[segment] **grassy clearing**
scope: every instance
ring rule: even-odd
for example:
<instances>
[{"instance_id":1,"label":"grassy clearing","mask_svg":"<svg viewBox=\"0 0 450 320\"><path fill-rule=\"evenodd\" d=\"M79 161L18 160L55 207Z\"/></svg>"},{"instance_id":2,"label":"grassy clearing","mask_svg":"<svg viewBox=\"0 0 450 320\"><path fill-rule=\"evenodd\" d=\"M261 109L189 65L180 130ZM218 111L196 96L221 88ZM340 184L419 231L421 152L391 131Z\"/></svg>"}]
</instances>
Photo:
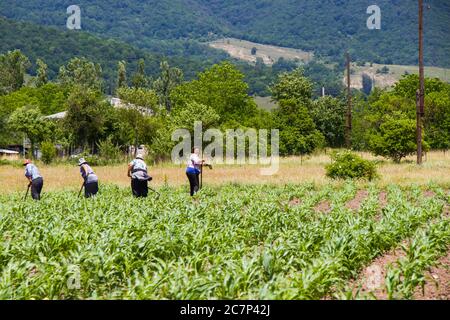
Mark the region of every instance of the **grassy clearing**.
<instances>
[{"instance_id":1,"label":"grassy clearing","mask_svg":"<svg viewBox=\"0 0 450 320\"><path fill-rule=\"evenodd\" d=\"M351 68L355 71L351 76L352 87L358 89L362 89L362 74L365 73L371 77L375 82L375 87L385 88L389 88L399 81L405 73L414 74L419 74L418 66L392 65L387 65L373 64L372 67L368 64L365 66L358 66L354 63ZM450 82L450 69L435 67L425 67L425 77L438 78L445 82ZM385 66L389 68L389 74L377 74L376 71L381 69ZM343 81L346 82L345 78Z\"/></svg>"},{"instance_id":2,"label":"grassy clearing","mask_svg":"<svg viewBox=\"0 0 450 320\"><path fill-rule=\"evenodd\" d=\"M262 110L270 111L275 109L279 106L278 105L276 102L272 101L272 97L265 97L255 96L254 99L259 108L264 109Z\"/></svg>"},{"instance_id":3,"label":"grassy clearing","mask_svg":"<svg viewBox=\"0 0 450 320\"><path fill-rule=\"evenodd\" d=\"M294 157L281 159L279 173L269 177L260 175L261 165L236 165L232 166L222 165L215 166L213 170L206 170L204 176L205 185L219 186L228 183L251 184L262 184L283 185L287 183L299 184L304 183L314 183L320 186L332 183L325 175L324 166L331 161L328 154L320 154L305 158ZM378 168L381 178L376 182L381 188L391 184L395 184L406 187L415 184L424 186L433 183L450 188L450 153L436 152L427 153L425 164L421 167L416 166L414 157L410 157L400 164L396 164L381 158L376 158L367 153L361 153L362 158L378 161ZM60 165L54 166L46 166L38 164L45 181L44 192L60 190L74 190L79 188L82 183L77 166ZM152 184L158 187L165 185L176 187L187 185L187 179L185 175L185 166L166 163L150 167L150 173L154 178ZM1 194L26 190L26 181L23 175L23 169L19 166L15 167L9 166L0 166L0 179L2 183ZM102 184L114 184L121 187L129 186L130 182L126 175L127 165L123 165L94 168Z\"/></svg>"},{"instance_id":4,"label":"grassy clearing","mask_svg":"<svg viewBox=\"0 0 450 320\"><path fill-rule=\"evenodd\" d=\"M256 58L261 58L266 65L271 65L278 61L279 58L283 58L287 60L298 60L306 63L312 60L314 56L312 52L307 52L297 49L261 44L233 38L225 38L208 43L210 47L226 51L229 55L235 58L249 62L256 63ZM252 56L251 52L252 48L256 48L257 50L256 54Z\"/></svg>"}]
</instances>

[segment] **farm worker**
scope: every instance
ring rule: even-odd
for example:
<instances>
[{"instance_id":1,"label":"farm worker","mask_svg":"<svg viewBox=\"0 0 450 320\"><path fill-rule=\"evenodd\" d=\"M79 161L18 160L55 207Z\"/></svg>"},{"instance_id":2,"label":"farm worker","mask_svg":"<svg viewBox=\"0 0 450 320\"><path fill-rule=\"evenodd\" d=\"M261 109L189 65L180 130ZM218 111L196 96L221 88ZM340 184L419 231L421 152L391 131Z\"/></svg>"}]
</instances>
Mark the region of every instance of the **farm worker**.
<instances>
[{"instance_id":1,"label":"farm worker","mask_svg":"<svg viewBox=\"0 0 450 320\"><path fill-rule=\"evenodd\" d=\"M186 174L189 180L190 186L190 195L193 196L199 191L199 176L201 172L201 167L205 160L200 159L199 154L200 154L200 150L197 146L192 149L192 153L189 158L186 170Z\"/></svg>"},{"instance_id":2,"label":"farm worker","mask_svg":"<svg viewBox=\"0 0 450 320\"><path fill-rule=\"evenodd\" d=\"M147 166L144 160L144 156L142 154L138 154L134 160L129 163L128 168L128 175L131 179L131 186L133 195L138 198L143 197L147 197L148 193L148 182L153 179L148 175Z\"/></svg>"},{"instance_id":3,"label":"farm worker","mask_svg":"<svg viewBox=\"0 0 450 320\"><path fill-rule=\"evenodd\" d=\"M89 198L96 195L97 194L99 189L98 186L98 178L97 176L84 158L80 158L78 166L80 167L80 173L83 179L84 179L84 183L85 197Z\"/></svg>"},{"instance_id":4,"label":"farm worker","mask_svg":"<svg viewBox=\"0 0 450 320\"><path fill-rule=\"evenodd\" d=\"M31 160L27 159L26 159L23 164L25 168L25 176L29 181L29 187L31 187L31 194L33 199L36 200L40 200L40 197L43 186L43 179L39 172L38 168L33 164Z\"/></svg>"}]
</instances>

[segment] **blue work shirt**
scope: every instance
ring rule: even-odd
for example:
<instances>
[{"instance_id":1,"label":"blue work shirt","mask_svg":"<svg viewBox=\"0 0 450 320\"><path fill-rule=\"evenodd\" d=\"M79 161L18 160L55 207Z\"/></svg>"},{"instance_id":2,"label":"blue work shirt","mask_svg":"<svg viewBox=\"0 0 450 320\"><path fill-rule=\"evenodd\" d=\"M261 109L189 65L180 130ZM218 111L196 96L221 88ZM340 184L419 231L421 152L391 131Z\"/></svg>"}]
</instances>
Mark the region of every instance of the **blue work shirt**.
<instances>
[{"instance_id":1,"label":"blue work shirt","mask_svg":"<svg viewBox=\"0 0 450 320\"><path fill-rule=\"evenodd\" d=\"M34 179L40 178L42 177L39 172L38 168L33 164L27 164L25 168L25 177L30 178L32 179L30 180L36 180Z\"/></svg>"}]
</instances>

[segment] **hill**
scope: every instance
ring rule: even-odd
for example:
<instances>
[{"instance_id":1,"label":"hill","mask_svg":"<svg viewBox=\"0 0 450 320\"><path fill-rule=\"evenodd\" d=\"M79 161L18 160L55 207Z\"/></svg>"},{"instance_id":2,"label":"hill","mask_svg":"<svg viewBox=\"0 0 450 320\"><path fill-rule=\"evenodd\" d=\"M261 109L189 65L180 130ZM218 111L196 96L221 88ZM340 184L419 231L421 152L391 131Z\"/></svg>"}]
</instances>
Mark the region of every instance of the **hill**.
<instances>
[{"instance_id":1,"label":"hill","mask_svg":"<svg viewBox=\"0 0 450 320\"><path fill-rule=\"evenodd\" d=\"M269 66L262 65L256 66L230 58L225 52L207 48L207 44L197 44L206 49L200 53L182 54L172 55L167 57L160 53L154 53L149 50L140 49L118 40L101 38L86 32L72 31L20 22L13 21L0 17L0 54L10 50L19 49L35 64L37 58L41 58L48 64L50 80L55 78L61 66L67 63L73 57L85 57L92 61L100 64L102 68L106 91L110 93L114 90L116 83L117 62L121 60L127 61L127 70L130 76L136 70L137 62L141 58L145 59L147 75L154 78L159 75L159 62L166 58L172 66L176 66L182 69L186 80L193 79L197 73L223 60L231 60L245 75L245 79L249 84L250 88L249 93L264 96L268 95L267 86L274 81L280 72L289 71L296 67L296 63L282 59ZM330 86L335 87L335 94L339 93L340 70L334 69L328 69L318 63L310 63L306 68L306 72L315 82L326 83ZM34 76L36 67L34 64L29 72Z\"/></svg>"},{"instance_id":2,"label":"hill","mask_svg":"<svg viewBox=\"0 0 450 320\"><path fill-rule=\"evenodd\" d=\"M164 55L151 53L145 50L139 49L121 41L101 38L85 32L64 31L53 27L38 26L33 24L16 22L0 17L0 53L19 48L34 64L37 58L43 59L49 65L49 78L55 78L61 65L65 64L73 57L84 57L101 65L106 87L110 92L115 86L117 67L118 61L123 60L127 62L129 74L135 71L138 59L145 58L146 66L146 73L150 76L156 76L159 72L159 65L161 60L165 59ZM223 59L228 58L226 54L213 53L210 57L205 56L201 59L194 56L187 57L173 56L168 59L171 64L182 69L187 79L191 79L201 70ZM33 75L35 71L35 64L30 71Z\"/></svg>"},{"instance_id":3,"label":"hill","mask_svg":"<svg viewBox=\"0 0 450 320\"><path fill-rule=\"evenodd\" d=\"M381 8L382 18L382 30L367 30L366 21L369 16L366 12L368 6L372 4L364 0L329 0L321 1L299 0L229 0L225 1L211 0L153 0L147 1L127 0L116 3L104 0L81 0L77 3L82 9L82 29L101 36L116 38L141 48L149 49L153 52L176 55L204 54L206 49L196 42L231 37L260 43L313 51L318 55L332 57L335 62L341 61L345 51L350 50L355 60L387 64L413 65L417 63L417 2L412 0L378 0L377 5ZM450 18L450 3L445 0L429 0L430 9L425 12L425 60L427 65L433 66L450 67L450 44L447 31ZM51 1L47 0L31 0L25 1L3 0L0 4L0 15L13 19L65 28L67 16L66 9L73 2L66 0Z\"/></svg>"}]
</instances>

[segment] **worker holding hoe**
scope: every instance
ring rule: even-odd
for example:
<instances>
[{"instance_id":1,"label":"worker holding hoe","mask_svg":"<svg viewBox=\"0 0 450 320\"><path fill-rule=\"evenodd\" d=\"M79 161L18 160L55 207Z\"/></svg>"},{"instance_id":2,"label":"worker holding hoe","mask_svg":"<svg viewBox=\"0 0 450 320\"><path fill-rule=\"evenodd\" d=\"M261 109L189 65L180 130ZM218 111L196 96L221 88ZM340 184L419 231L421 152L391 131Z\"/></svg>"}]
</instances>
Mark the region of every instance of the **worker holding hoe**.
<instances>
[{"instance_id":1,"label":"worker holding hoe","mask_svg":"<svg viewBox=\"0 0 450 320\"><path fill-rule=\"evenodd\" d=\"M192 154L191 154L187 165L186 174L189 180L190 186L190 195L193 196L199 191L200 185L199 176L201 173L201 168L202 166L205 162L205 160L200 159L199 154L200 154L200 150L197 146L192 149Z\"/></svg>"},{"instance_id":2,"label":"worker holding hoe","mask_svg":"<svg viewBox=\"0 0 450 320\"><path fill-rule=\"evenodd\" d=\"M98 178L88 163L84 158L80 158L78 166L80 167L80 173L84 181L83 188L84 186L85 193L85 197L88 198L95 196L98 192L99 189L98 184ZM81 190L80 193L81 195Z\"/></svg>"},{"instance_id":3,"label":"worker holding hoe","mask_svg":"<svg viewBox=\"0 0 450 320\"><path fill-rule=\"evenodd\" d=\"M43 186L43 179L39 172L38 168L33 164L31 160L27 159L26 159L23 164L25 168L25 176L29 181L28 189L29 190L31 186L31 194L33 199L38 201L41 197L41 193ZM27 192L28 195L28 191Z\"/></svg>"},{"instance_id":4,"label":"worker holding hoe","mask_svg":"<svg viewBox=\"0 0 450 320\"><path fill-rule=\"evenodd\" d=\"M148 195L148 182L153 179L148 175L147 166L145 162L142 154L138 154L134 160L129 163L128 168L128 175L131 179L131 185L133 196L140 198L146 198Z\"/></svg>"}]
</instances>

